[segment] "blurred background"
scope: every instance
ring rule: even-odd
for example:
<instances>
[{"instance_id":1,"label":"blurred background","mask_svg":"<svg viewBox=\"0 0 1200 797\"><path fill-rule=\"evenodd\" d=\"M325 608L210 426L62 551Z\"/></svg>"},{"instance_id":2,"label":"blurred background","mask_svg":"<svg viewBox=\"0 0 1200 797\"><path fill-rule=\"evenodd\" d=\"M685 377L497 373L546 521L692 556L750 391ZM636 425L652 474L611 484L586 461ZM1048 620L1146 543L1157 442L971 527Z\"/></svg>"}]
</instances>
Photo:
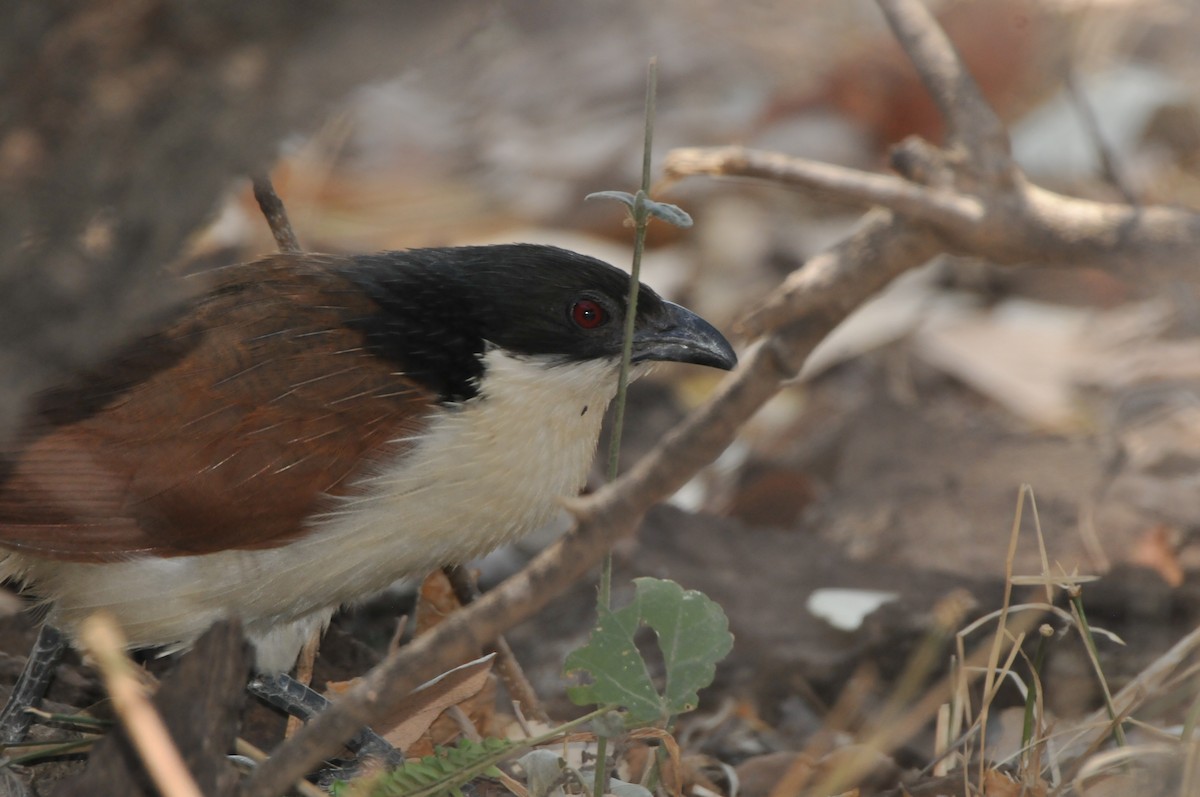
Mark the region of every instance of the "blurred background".
<instances>
[{"instance_id":1,"label":"blurred background","mask_svg":"<svg viewBox=\"0 0 1200 797\"><path fill-rule=\"evenodd\" d=\"M171 3L85 3L91 16L19 2L26 37L3 55L9 113L0 126L0 199L40 223L46 208L63 213L61 229L25 240L3 275L9 285L50 284L29 302L9 291L0 330L10 368L37 384L87 358L78 345L127 316L136 327L165 294L149 275L191 273L274 249L243 175L268 165L303 245L312 250L347 251L510 241L550 242L625 265L632 237L618 205L582 201L590 191L636 189L641 163L644 74L649 56L660 59L654 163L672 148L735 143L870 170L886 169L888 147L913 134L938 142L942 123L873 4L865 0L449 3L296 5L277 20L268 2L248 21L215 2L226 16L190 18ZM901 280L844 324L721 459L648 519L639 537L620 552L623 571L669 576L718 600L730 614L738 644L708 705L737 705L742 722L718 742L747 755L796 744L819 728L822 710L864 663L894 677L942 597L963 588L980 612L997 608L1020 484L1032 485L1049 560L1066 571L1109 575L1085 592L1093 622L1113 627L1129 644L1102 650L1114 689L1197 622L1200 514L1200 312L1195 275L1154 269L1113 275L1075 262L1002 269L982 260L945 256ZM946 0L930 3L1012 135L1017 161L1043 187L1096 199L1195 206L1200 198L1200 8L1190 0ZM654 193L693 215L694 229L652 228L643 280L733 334L739 317L814 253L845 235L865 209L764 184L691 178ZM718 375L665 368L636 386L625 452L628 463L709 394ZM562 655L586 634L593 590L583 584L575 597L514 639L540 684L556 684ZM1072 717L1096 707L1098 693L1081 652L1064 643L1051 656L1053 710ZM884 606L864 619L830 588L880 592ZM1040 573L1040 556L1027 510L1016 572ZM104 167L96 179L73 184L59 152ZM219 86L207 104L186 103L207 75ZM60 74L78 48L101 55ZM169 235L151 236L160 213L172 213ZM132 280L140 287L131 295L107 287ZM66 215L64 195L84 206Z\"/></svg>"},{"instance_id":2,"label":"blurred background","mask_svg":"<svg viewBox=\"0 0 1200 797\"><path fill-rule=\"evenodd\" d=\"M1070 566L1107 567L1145 532L1149 508L1183 534L1200 504L1184 481L1187 441L1175 427L1158 441L1152 430L1169 418L1185 427L1194 399L1186 367L1195 315L1190 275L1103 274L1077 262L1004 270L979 261L947 257L906 278L850 321L813 357L803 376L747 429L743 449L731 452L714 482L678 500L733 515L756 527L814 523L862 555L887 552L910 564L979 572L1004 554L1017 484L1032 483ZM626 264L632 235L618 206L581 199L593 190L632 190L639 181L644 74L650 54L660 61L655 162L675 147L735 143L872 170L885 170L889 146L912 134L938 142L942 123L872 2L585 4L542 2L470 8L420 61L352 91L308 132L287 135L272 174L305 246L317 250L346 251L505 241L547 241ZM1200 141L1195 47L1200 17L1192 3L970 1L933 3L969 67L1012 132L1014 151L1031 178L1048 188L1110 201L1192 203ZM653 227L644 281L733 331L738 317L815 252L844 235L864 209L767 185L691 178L656 193L694 215L694 229ZM186 250L190 269L271 250L273 243L245 183L236 183ZM891 550L933 538L961 551L930 563L924 549ZM1135 483L1132 472L1176 467L1169 482ZM699 399L712 375L689 374L701 383L676 395L685 406Z\"/></svg>"}]
</instances>

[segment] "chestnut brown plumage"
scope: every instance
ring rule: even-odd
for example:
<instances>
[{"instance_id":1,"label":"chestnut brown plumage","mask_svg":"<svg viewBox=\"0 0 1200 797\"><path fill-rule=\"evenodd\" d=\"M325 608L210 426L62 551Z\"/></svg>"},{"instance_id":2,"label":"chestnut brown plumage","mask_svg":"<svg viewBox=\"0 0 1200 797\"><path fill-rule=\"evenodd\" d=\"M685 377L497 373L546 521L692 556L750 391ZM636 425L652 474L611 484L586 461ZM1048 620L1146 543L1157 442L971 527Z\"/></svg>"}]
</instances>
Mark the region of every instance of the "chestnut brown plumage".
<instances>
[{"instance_id":1,"label":"chestnut brown plumage","mask_svg":"<svg viewBox=\"0 0 1200 797\"><path fill-rule=\"evenodd\" d=\"M364 353L361 333L347 324L372 313L372 300L333 268L336 258L278 256L217 271L214 286L190 311L161 332L136 342L97 371L43 396L32 419L17 441L0 495L0 547L49 558L85 562L118 561L133 555L173 556L278 546L303 534L305 521L330 497L347 493L351 480L392 442L412 435L438 399L428 388L396 378L394 363Z\"/></svg>"}]
</instances>

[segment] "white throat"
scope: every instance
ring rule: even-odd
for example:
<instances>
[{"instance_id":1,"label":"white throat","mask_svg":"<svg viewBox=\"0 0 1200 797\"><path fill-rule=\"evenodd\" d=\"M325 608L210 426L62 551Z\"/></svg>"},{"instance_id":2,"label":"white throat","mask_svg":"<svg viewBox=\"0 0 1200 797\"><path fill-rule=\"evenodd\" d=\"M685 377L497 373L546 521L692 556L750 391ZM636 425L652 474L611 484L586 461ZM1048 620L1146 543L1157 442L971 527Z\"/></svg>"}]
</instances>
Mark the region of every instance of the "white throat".
<instances>
[{"instance_id":1,"label":"white throat","mask_svg":"<svg viewBox=\"0 0 1200 797\"><path fill-rule=\"evenodd\" d=\"M315 520L312 541L335 537L357 546L387 551L389 573L380 575L379 589L400 575L420 574L447 563L471 558L541 527L560 509L560 497L576 495L584 484L593 459L604 412L616 390L616 363L608 360L555 365L541 357L516 357L494 349L484 356L486 370L481 395L438 414L422 437L408 442L395 461L384 461L374 473L360 479L354 496L342 499L333 511ZM363 556L361 565L371 570L370 556Z\"/></svg>"}]
</instances>

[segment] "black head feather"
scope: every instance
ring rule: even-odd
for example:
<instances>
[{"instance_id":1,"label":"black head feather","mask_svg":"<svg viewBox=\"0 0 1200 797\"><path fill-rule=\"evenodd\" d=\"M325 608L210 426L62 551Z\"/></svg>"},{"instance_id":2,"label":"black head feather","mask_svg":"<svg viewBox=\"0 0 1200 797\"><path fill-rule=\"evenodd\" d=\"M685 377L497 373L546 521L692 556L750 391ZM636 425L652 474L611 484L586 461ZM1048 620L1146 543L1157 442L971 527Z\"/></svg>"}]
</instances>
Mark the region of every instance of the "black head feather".
<instances>
[{"instance_id":1,"label":"black head feather","mask_svg":"<svg viewBox=\"0 0 1200 797\"><path fill-rule=\"evenodd\" d=\"M373 299L380 312L352 323L364 331L370 352L396 361L406 374L436 391L443 401L463 401L476 396L484 368L482 357L490 344L518 356L541 356L553 365L620 356L630 280L625 272L593 258L550 246L517 244L507 245L419 249L352 257L344 273ZM643 285L639 289L636 330L663 329L677 317L677 308ZM712 360L690 359L730 368L732 362ZM671 354L643 359L688 359Z\"/></svg>"}]
</instances>

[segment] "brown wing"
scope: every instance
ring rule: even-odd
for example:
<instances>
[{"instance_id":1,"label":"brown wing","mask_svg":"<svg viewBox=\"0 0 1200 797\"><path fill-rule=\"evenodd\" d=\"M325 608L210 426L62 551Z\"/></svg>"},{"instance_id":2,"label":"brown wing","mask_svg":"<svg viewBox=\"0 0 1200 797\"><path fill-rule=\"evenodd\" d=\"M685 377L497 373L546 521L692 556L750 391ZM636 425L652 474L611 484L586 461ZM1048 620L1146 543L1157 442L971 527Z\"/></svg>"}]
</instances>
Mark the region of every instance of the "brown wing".
<instances>
[{"instance_id":1,"label":"brown wing","mask_svg":"<svg viewBox=\"0 0 1200 797\"><path fill-rule=\"evenodd\" d=\"M280 545L304 533L304 520L328 502L328 496L346 494L354 475L383 455L399 456L433 407L433 396L394 373L395 366L362 351L362 336L344 323L376 311L367 298L313 255L303 260L285 255L220 271L221 283L165 331L139 342L93 375L44 397L37 420L29 425L16 452L9 452L0 494L0 546L58 559L101 562L139 553L169 556Z\"/></svg>"}]
</instances>

